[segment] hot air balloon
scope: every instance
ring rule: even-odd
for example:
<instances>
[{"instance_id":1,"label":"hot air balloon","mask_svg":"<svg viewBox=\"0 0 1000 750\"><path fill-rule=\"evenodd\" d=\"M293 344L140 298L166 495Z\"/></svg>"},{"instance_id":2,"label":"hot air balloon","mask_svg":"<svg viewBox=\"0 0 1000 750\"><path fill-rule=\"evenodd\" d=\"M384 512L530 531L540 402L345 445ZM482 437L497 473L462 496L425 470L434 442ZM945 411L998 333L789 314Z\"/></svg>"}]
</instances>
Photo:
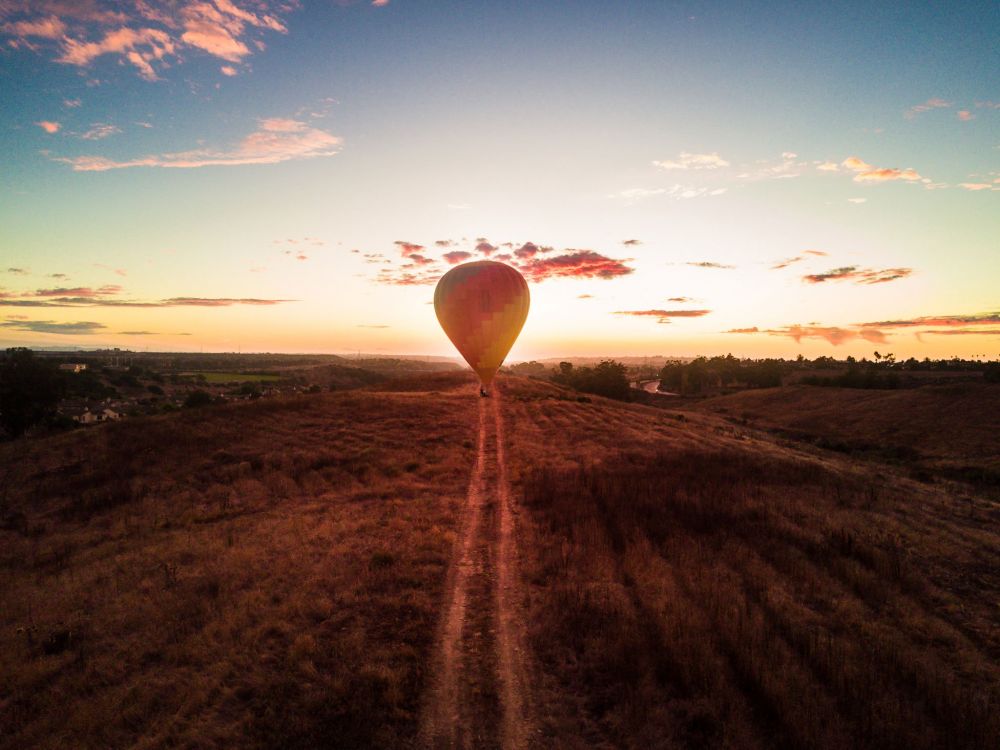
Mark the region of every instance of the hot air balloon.
<instances>
[{"instance_id":1,"label":"hot air balloon","mask_svg":"<svg viewBox=\"0 0 1000 750\"><path fill-rule=\"evenodd\" d=\"M485 388L490 385L521 330L528 314L530 297L526 281L516 269L503 263L491 261L479 261L459 265L447 272L439 281L435 290L434 305L437 318L448 337L482 381L481 395L485 395Z\"/></svg>"}]
</instances>

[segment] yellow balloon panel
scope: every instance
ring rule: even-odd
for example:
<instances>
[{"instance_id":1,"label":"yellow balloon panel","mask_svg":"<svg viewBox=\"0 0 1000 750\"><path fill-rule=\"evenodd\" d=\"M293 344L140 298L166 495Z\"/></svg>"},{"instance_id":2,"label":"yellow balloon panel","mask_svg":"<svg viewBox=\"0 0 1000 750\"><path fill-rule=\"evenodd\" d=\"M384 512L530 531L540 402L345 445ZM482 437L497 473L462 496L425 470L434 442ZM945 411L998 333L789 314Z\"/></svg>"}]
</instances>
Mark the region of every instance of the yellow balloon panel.
<instances>
[{"instance_id":1,"label":"yellow balloon panel","mask_svg":"<svg viewBox=\"0 0 1000 750\"><path fill-rule=\"evenodd\" d=\"M439 280L434 297L435 312L444 331L463 357L486 385L490 383L519 335L528 314L530 299L527 283L517 270L505 264L492 261L479 261L455 266Z\"/></svg>"}]
</instances>

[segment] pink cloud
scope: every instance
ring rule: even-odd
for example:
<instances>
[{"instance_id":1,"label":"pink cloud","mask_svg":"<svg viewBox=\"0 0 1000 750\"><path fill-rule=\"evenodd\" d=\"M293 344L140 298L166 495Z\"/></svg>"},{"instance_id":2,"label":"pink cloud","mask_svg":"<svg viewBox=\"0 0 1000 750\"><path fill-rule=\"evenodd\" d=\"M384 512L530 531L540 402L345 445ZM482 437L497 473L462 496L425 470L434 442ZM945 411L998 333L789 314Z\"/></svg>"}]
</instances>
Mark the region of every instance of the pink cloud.
<instances>
[{"instance_id":1,"label":"pink cloud","mask_svg":"<svg viewBox=\"0 0 1000 750\"><path fill-rule=\"evenodd\" d=\"M454 265L474 256L471 253L466 251L449 251L451 252L444 253L442 257L450 264Z\"/></svg>"},{"instance_id":2,"label":"pink cloud","mask_svg":"<svg viewBox=\"0 0 1000 750\"><path fill-rule=\"evenodd\" d=\"M51 121L40 121L36 123L44 131L49 134L54 134L58 132L61 128L61 124L59 122Z\"/></svg>"},{"instance_id":3,"label":"pink cloud","mask_svg":"<svg viewBox=\"0 0 1000 750\"><path fill-rule=\"evenodd\" d=\"M533 258L517 266L528 280L536 282L551 278L591 278L610 279L633 273L634 269L625 265L624 261L610 258L590 250L569 250L565 254L546 258Z\"/></svg>"},{"instance_id":4,"label":"pink cloud","mask_svg":"<svg viewBox=\"0 0 1000 750\"><path fill-rule=\"evenodd\" d=\"M964 122L970 121L976 117L968 110L961 110L957 112L957 119Z\"/></svg>"},{"instance_id":5,"label":"pink cloud","mask_svg":"<svg viewBox=\"0 0 1000 750\"><path fill-rule=\"evenodd\" d=\"M489 256L498 248L482 238L478 238L476 248L475 246L475 251L484 255Z\"/></svg>"},{"instance_id":6,"label":"pink cloud","mask_svg":"<svg viewBox=\"0 0 1000 750\"><path fill-rule=\"evenodd\" d=\"M990 190L994 189L992 184L988 183L960 183L959 186L967 190L971 191Z\"/></svg>"},{"instance_id":7,"label":"pink cloud","mask_svg":"<svg viewBox=\"0 0 1000 750\"><path fill-rule=\"evenodd\" d=\"M405 241L395 241L394 244L400 247L400 252L403 257L407 257L424 249L425 246Z\"/></svg>"}]
</instances>

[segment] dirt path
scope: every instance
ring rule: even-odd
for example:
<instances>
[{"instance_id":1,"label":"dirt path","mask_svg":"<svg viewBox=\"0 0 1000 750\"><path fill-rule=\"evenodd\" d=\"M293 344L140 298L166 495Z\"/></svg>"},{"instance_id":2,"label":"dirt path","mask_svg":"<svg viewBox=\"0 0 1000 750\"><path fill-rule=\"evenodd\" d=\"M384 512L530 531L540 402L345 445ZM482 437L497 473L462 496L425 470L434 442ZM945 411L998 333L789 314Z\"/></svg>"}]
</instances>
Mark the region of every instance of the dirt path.
<instances>
[{"instance_id":1,"label":"dirt path","mask_svg":"<svg viewBox=\"0 0 1000 750\"><path fill-rule=\"evenodd\" d=\"M424 708L421 736L424 746L431 748L529 748L532 724L528 717L527 689L529 685L523 629L522 596L518 581L516 514L507 478L500 388L495 388L492 399L479 399L479 429L477 458L471 476L459 533L450 567L431 684Z\"/></svg>"}]
</instances>

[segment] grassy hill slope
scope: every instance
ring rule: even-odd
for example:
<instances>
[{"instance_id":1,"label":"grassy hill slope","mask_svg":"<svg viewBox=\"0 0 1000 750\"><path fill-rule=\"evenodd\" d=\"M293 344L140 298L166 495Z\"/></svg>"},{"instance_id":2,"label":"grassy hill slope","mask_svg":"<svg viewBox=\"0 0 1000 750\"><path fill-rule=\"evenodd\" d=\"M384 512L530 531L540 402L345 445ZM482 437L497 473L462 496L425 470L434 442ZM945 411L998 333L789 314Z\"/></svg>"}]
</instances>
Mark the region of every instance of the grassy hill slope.
<instances>
[{"instance_id":1,"label":"grassy hill slope","mask_svg":"<svg viewBox=\"0 0 1000 750\"><path fill-rule=\"evenodd\" d=\"M820 440L824 445L847 451L868 452L915 463L948 476L984 478L1000 484L1000 384L957 383L898 390L868 390L799 386L747 391L697 402L697 410L733 416L759 426L784 430L795 436Z\"/></svg>"}]
</instances>

